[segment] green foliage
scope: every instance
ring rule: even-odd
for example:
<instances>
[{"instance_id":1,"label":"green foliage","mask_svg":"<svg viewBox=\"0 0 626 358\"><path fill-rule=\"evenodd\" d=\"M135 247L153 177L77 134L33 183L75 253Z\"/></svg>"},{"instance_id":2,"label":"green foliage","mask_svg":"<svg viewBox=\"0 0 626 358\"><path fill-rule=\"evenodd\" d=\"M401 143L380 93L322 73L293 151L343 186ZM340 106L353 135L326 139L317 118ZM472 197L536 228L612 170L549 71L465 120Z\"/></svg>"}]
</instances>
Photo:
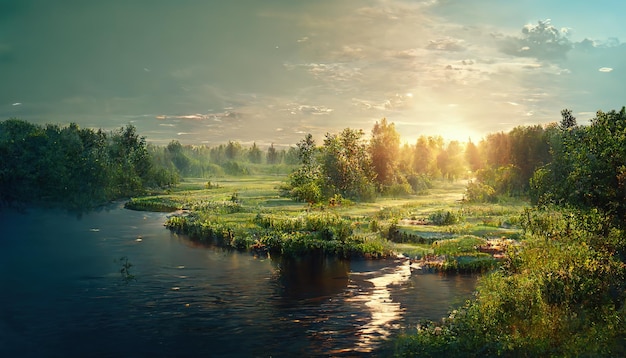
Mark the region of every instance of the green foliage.
<instances>
[{"instance_id":1,"label":"green foliage","mask_svg":"<svg viewBox=\"0 0 626 358\"><path fill-rule=\"evenodd\" d=\"M441 151L443 151L444 145L443 138L439 136L435 137L430 137L420 136L413 148L413 158L411 164L411 168L412 172L432 178L436 178L440 177L442 172L438 165L437 159Z\"/></svg>"},{"instance_id":2,"label":"green foliage","mask_svg":"<svg viewBox=\"0 0 626 358\"><path fill-rule=\"evenodd\" d=\"M298 143L299 155L301 166L289 175L288 182L281 190L282 195L289 196L298 201L303 201L311 203L318 203L339 195L349 199L363 201L372 201L376 195L376 189L373 183L374 174L371 170L371 164L365 143L362 139L364 132L346 129L339 135L327 134L323 147L317 148L310 134Z\"/></svg>"},{"instance_id":3,"label":"green foliage","mask_svg":"<svg viewBox=\"0 0 626 358\"><path fill-rule=\"evenodd\" d=\"M371 160L367 150L367 146L362 138L365 133L361 130L354 130L346 128L339 135L331 134L327 134L321 152L320 160L323 183L323 189L327 197L339 194L345 197L361 201L372 201L376 194L375 187L373 181L375 175L372 170Z\"/></svg>"},{"instance_id":4,"label":"green foliage","mask_svg":"<svg viewBox=\"0 0 626 358\"><path fill-rule=\"evenodd\" d=\"M408 175L406 179L411 188L415 194L426 194L433 186L431 181L426 175L422 174L417 174L413 173Z\"/></svg>"},{"instance_id":5,"label":"green foliage","mask_svg":"<svg viewBox=\"0 0 626 358\"><path fill-rule=\"evenodd\" d=\"M105 133L101 130L81 129L75 124L64 127L49 124L44 127L15 119L0 121L0 202L22 202L49 205L58 205L71 209L81 210L93 207L114 199L143 193L147 188L167 186L176 182L178 177L169 174L165 169L155 167L154 163L147 150L145 139L137 135L134 127L130 125L119 129L111 133Z\"/></svg>"},{"instance_id":6,"label":"green foliage","mask_svg":"<svg viewBox=\"0 0 626 358\"><path fill-rule=\"evenodd\" d=\"M497 202L497 197L494 188L486 184L474 181L470 181L467 186L465 195L464 197L467 201L476 203L493 202Z\"/></svg>"},{"instance_id":7,"label":"green foliage","mask_svg":"<svg viewBox=\"0 0 626 358\"><path fill-rule=\"evenodd\" d=\"M612 111L606 113L599 111L589 126L571 127L555 133L553 141L554 161L533 177L533 199L538 202L566 203L581 209L596 208L611 216L616 226L623 226L626 221L626 146L626 108L622 108L620 112Z\"/></svg>"},{"instance_id":8,"label":"green foliage","mask_svg":"<svg viewBox=\"0 0 626 358\"><path fill-rule=\"evenodd\" d=\"M624 231L610 228L609 221L597 212L583 213L579 211L545 210L528 210L523 216L527 238L523 247L511 247L502 269L480 279L476 298L454 312L440 324L429 323L411 335L406 335L397 341L397 356L435 356L610 356L621 355L625 349L623 337L626 332L624 302L626 298L625 281L626 268L617 254L623 245Z\"/></svg>"},{"instance_id":9,"label":"green foliage","mask_svg":"<svg viewBox=\"0 0 626 358\"><path fill-rule=\"evenodd\" d=\"M355 233L355 223L351 220L342 218L337 214L329 212L321 212L303 213L296 217L284 215L258 213L251 221L251 225L245 225L238 221L231 221L228 213L219 213L215 211L202 210L193 212L183 216L173 216L168 219L165 226L174 232L187 235L191 239L239 250L251 250L257 253L266 253L290 256L298 256L314 254L335 256L346 258L357 256L371 256L378 257L390 255L390 248L379 239L366 237Z\"/></svg>"},{"instance_id":10,"label":"green foliage","mask_svg":"<svg viewBox=\"0 0 626 358\"><path fill-rule=\"evenodd\" d=\"M457 255L463 253L469 253L476 252L478 246L483 245L487 242L485 239L474 236L468 236L470 235L456 238L435 241L432 245L433 250L434 254L439 255Z\"/></svg>"},{"instance_id":11,"label":"green foliage","mask_svg":"<svg viewBox=\"0 0 626 358\"><path fill-rule=\"evenodd\" d=\"M295 187L290 191L289 195L296 200L299 201L311 203L318 203L322 201L324 197L322 193L322 189L316 181L312 181Z\"/></svg>"},{"instance_id":12,"label":"green foliage","mask_svg":"<svg viewBox=\"0 0 626 358\"><path fill-rule=\"evenodd\" d=\"M252 147L248 149L247 157L248 155L248 159L251 163L260 164L262 160L263 154L261 150L256 144L257 143L253 143Z\"/></svg>"},{"instance_id":13,"label":"green foliage","mask_svg":"<svg viewBox=\"0 0 626 358\"><path fill-rule=\"evenodd\" d=\"M460 213L454 213L448 210L439 210L432 213L428 216L428 221L433 224L442 226L445 225L452 225L462 221L462 217L461 217Z\"/></svg>"},{"instance_id":14,"label":"green foliage","mask_svg":"<svg viewBox=\"0 0 626 358\"><path fill-rule=\"evenodd\" d=\"M148 198L132 198L125 203L124 207L128 209L140 211L163 212L172 212L178 210L183 207L178 203L166 198L154 197L150 197Z\"/></svg>"},{"instance_id":15,"label":"green foliage","mask_svg":"<svg viewBox=\"0 0 626 358\"><path fill-rule=\"evenodd\" d=\"M123 281L128 284L131 281L136 280L135 275L132 274L130 270L133 265L134 264L130 263L128 257L124 256L119 259L119 263L121 264L120 273L121 276Z\"/></svg>"},{"instance_id":16,"label":"green foliage","mask_svg":"<svg viewBox=\"0 0 626 358\"><path fill-rule=\"evenodd\" d=\"M384 186L393 185L396 181L400 140L400 136L395 129L394 123L388 123L384 117L379 124L377 121L372 129L370 142L368 148L369 153L371 157L371 161L372 169L375 174L375 179L377 183Z\"/></svg>"},{"instance_id":17,"label":"green foliage","mask_svg":"<svg viewBox=\"0 0 626 358\"><path fill-rule=\"evenodd\" d=\"M383 187L383 195L393 197L395 198L400 197L405 197L411 195L413 192L411 185L407 183L398 183Z\"/></svg>"},{"instance_id":18,"label":"green foliage","mask_svg":"<svg viewBox=\"0 0 626 358\"><path fill-rule=\"evenodd\" d=\"M460 143L457 141L451 141L444 150L440 151L436 158L438 168L441 173L443 179L453 181L460 178L465 169L464 164L464 160Z\"/></svg>"},{"instance_id":19,"label":"green foliage","mask_svg":"<svg viewBox=\"0 0 626 358\"><path fill-rule=\"evenodd\" d=\"M235 161L227 161L221 165L225 173L232 176L239 176L248 175L250 171L246 167Z\"/></svg>"}]
</instances>

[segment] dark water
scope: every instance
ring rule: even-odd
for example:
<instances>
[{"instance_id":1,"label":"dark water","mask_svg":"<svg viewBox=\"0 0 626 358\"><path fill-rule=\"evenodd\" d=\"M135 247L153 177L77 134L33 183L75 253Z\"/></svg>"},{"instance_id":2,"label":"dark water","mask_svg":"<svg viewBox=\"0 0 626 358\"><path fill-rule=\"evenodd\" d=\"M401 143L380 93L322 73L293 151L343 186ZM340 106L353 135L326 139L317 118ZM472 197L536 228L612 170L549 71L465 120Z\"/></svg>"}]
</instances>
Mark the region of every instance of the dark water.
<instances>
[{"instance_id":1,"label":"dark water","mask_svg":"<svg viewBox=\"0 0 626 358\"><path fill-rule=\"evenodd\" d=\"M438 319L446 314L451 307L470 297L475 284L474 277L411 274L408 266L391 261L348 261L326 260L275 261L198 245L173 235L163 228L164 214L127 211L116 205L106 210L77 217L69 214L42 210L30 210L25 214L5 210L0 212L0 353L1 357L140 356L165 357L177 356L246 357L387 355L376 350L382 341L423 318ZM129 270L137 279L126 283L120 275L121 257L126 257L133 265Z\"/></svg>"}]
</instances>

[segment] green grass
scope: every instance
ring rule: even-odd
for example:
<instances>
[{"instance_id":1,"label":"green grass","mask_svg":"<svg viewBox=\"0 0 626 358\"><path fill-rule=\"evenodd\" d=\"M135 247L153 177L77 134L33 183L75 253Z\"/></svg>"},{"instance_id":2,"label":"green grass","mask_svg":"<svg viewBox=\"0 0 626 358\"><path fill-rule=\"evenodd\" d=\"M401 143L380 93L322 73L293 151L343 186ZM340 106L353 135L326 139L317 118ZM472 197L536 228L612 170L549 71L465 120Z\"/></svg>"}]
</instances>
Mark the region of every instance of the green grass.
<instances>
[{"instance_id":1,"label":"green grass","mask_svg":"<svg viewBox=\"0 0 626 358\"><path fill-rule=\"evenodd\" d=\"M164 193L130 200L126 207L137 210L170 211L185 209L192 213L170 219L168 226L174 231L186 235L195 240L204 240L235 249L266 253L274 253L300 255L308 253L324 253L347 257L361 256L382 257L400 253L412 258L430 255L446 255L451 269L458 269L458 265L470 265L466 261L480 257L475 240L498 237L519 236L518 217L527 203L513 199L505 204L470 204L462 201L466 182L433 182L433 187L427 194L398 198L380 198L374 202L362 203L348 203L336 206L323 205L311 206L278 196L278 189L285 179L284 175L259 174L242 177L223 177L208 179L187 178L179 185ZM433 220L449 212L455 219L453 225L434 225Z\"/></svg>"}]
</instances>

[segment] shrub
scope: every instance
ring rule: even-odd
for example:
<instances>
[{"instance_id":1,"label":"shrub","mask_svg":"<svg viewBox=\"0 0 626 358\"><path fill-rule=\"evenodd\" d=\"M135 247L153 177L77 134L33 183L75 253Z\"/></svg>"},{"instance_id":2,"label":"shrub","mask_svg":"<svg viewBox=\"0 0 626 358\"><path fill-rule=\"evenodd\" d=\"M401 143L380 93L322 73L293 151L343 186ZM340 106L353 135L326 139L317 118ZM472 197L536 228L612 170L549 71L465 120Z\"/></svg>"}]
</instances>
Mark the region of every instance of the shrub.
<instances>
[{"instance_id":1,"label":"shrub","mask_svg":"<svg viewBox=\"0 0 626 358\"><path fill-rule=\"evenodd\" d=\"M461 221L461 217L460 214L455 214L449 211L439 210L429 215L428 220L432 224L441 226L446 225L452 225L457 223Z\"/></svg>"},{"instance_id":2,"label":"shrub","mask_svg":"<svg viewBox=\"0 0 626 358\"><path fill-rule=\"evenodd\" d=\"M426 194L428 190L432 188L432 184L430 180L426 175L422 174L412 174L406 177L408 183L416 194Z\"/></svg>"},{"instance_id":3,"label":"shrub","mask_svg":"<svg viewBox=\"0 0 626 358\"><path fill-rule=\"evenodd\" d=\"M494 202L497 200L496 193L494 188L488 185L477 182L470 181L467 186L465 195L465 199L471 202Z\"/></svg>"},{"instance_id":4,"label":"shrub","mask_svg":"<svg viewBox=\"0 0 626 358\"><path fill-rule=\"evenodd\" d=\"M440 255L452 255L471 252L476 252L478 246L485 244L487 240L474 236L468 235L459 238L447 239L443 240L439 240L433 243L432 246L435 254Z\"/></svg>"},{"instance_id":5,"label":"shrub","mask_svg":"<svg viewBox=\"0 0 626 358\"><path fill-rule=\"evenodd\" d=\"M401 184L395 184L388 186L384 187L383 191L383 195L387 196L396 197L408 196L412 194L413 191L411 186L407 183L403 183Z\"/></svg>"}]
</instances>

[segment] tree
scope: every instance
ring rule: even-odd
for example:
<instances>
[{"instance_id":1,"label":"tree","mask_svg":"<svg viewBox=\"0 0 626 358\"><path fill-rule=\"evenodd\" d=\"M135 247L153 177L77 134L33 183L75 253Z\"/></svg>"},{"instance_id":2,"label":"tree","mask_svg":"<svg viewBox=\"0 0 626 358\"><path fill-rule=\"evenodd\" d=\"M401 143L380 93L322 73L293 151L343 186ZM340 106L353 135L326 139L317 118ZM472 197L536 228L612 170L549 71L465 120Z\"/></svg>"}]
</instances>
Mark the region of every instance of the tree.
<instances>
[{"instance_id":1,"label":"tree","mask_svg":"<svg viewBox=\"0 0 626 358\"><path fill-rule=\"evenodd\" d=\"M143 181L147 176L150 170L151 162L146 148L145 137L139 137L136 132L136 128L130 124L112 133L109 146L109 152L110 158L113 164L113 189L115 192L114 196L129 196L141 192L144 184Z\"/></svg>"},{"instance_id":2,"label":"tree","mask_svg":"<svg viewBox=\"0 0 626 358\"><path fill-rule=\"evenodd\" d=\"M399 152L400 136L395 129L394 123L388 124L386 118L383 118L380 123L376 122L372 130L369 148L373 170L376 175L376 181L382 185L392 185L396 180Z\"/></svg>"},{"instance_id":3,"label":"tree","mask_svg":"<svg viewBox=\"0 0 626 358\"><path fill-rule=\"evenodd\" d=\"M372 183L375 176L373 170L366 143L363 139L364 133L362 130L353 130L347 127L339 135L327 133L321 155L321 168L323 175L325 193L328 197L338 194L352 199L361 200L371 200L374 196L374 187Z\"/></svg>"},{"instance_id":4,"label":"tree","mask_svg":"<svg viewBox=\"0 0 626 358\"><path fill-rule=\"evenodd\" d=\"M573 128L577 126L577 122L575 117L573 116L572 111L573 110L567 109L563 109L561 112L562 119L560 123L559 128L562 130L568 130Z\"/></svg>"},{"instance_id":5,"label":"tree","mask_svg":"<svg viewBox=\"0 0 626 358\"><path fill-rule=\"evenodd\" d=\"M311 165L315 165L316 146L315 141L310 133L308 133L303 140L297 143L297 150L298 158L301 164L307 166Z\"/></svg>"},{"instance_id":6,"label":"tree","mask_svg":"<svg viewBox=\"0 0 626 358\"><path fill-rule=\"evenodd\" d=\"M463 161L461 145L458 141L451 141L446 148L447 149L441 151L437 157L437 165L444 179L447 179L451 181L458 179L464 171L465 167Z\"/></svg>"},{"instance_id":7,"label":"tree","mask_svg":"<svg viewBox=\"0 0 626 358\"><path fill-rule=\"evenodd\" d=\"M65 127L49 124L44 127L17 120L0 121L0 201L60 205L64 207L79 210L86 209L110 200L143 192L147 186L155 183L153 161L146 148L145 139L138 136L133 126L123 127L107 135L102 130L81 129L74 122ZM158 183L168 184L162 181Z\"/></svg>"},{"instance_id":8,"label":"tree","mask_svg":"<svg viewBox=\"0 0 626 358\"><path fill-rule=\"evenodd\" d=\"M549 163L551 159L549 144L543 128L540 124L533 126L518 126L509 132L510 158L511 162L519 171L519 181L515 186L514 190L520 192L526 192L528 189L529 181L536 169Z\"/></svg>"},{"instance_id":9,"label":"tree","mask_svg":"<svg viewBox=\"0 0 626 358\"><path fill-rule=\"evenodd\" d=\"M284 195L287 195L296 200L312 203L317 203L323 199L322 191L321 187L323 182L320 166L318 163L316 156L318 152L315 142L311 134L307 134L304 139L297 143L297 149L294 148L292 155L296 153L301 165L289 175L287 185L281 188Z\"/></svg>"},{"instance_id":10,"label":"tree","mask_svg":"<svg viewBox=\"0 0 626 358\"><path fill-rule=\"evenodd\" d=\"M166 150L169 158L179 172L184 175L188 174L188 171L191 165L191 161L185 154L183 151L183 147L179 141L173 140L167 145Z\"/></svg>"},{"instance_id":11,"label":"tree","mask_svg":"<svg viewBox=\"0 0 626 358\"><path fill-rule=\"evenodd\" d=\"M274 146L273 142L268 149L266 155L266 160L267 164L272 164L270 165L278 164L278 153Z\"/></svg>"},{"instance_id":12,"label":"tree","mask_svg":"<svg viewBox=\"0 0 626 358\"><path fill-rule=\"evenodd\" d=\"M439 153L443 148L443 138L439 136L435 137L430 137L420 136L417 141L414 149L413 162L413 169L416 173L426 175L432 178L438 177L440 173L437 167L436 159Z\"/></svg>"},{"instance_id":13,"label":"tree","mask_svg":"<svg viewBox=\"0 0 626 358\"><path fill-rule=\"evenodd\" d=\"M481 151L486 154L486 164L491 167L495 168L511 164L509 134L502 132L489 134L481 143Z\"/></svg>"},{"instance_id":14,"label":"tree","mask_svg":"<svg viewBox=\"0 0 626 358\"><path fill-rule=\"evenodd\" d=\"M262 157L262 152L255 142L254 142L252 147L248 150L248 160L252 163L257 164L261 163Z\"/></svg>"},{"instance_id":15,"label":"tree","mask_svg":"<svg viewBox=\"0 0 626 358\"><path fill-rule=\"evenodd\" d=\"M479 151L477 146L470 139L467 144L465 150L465 159L471 171L474 172L483 167L483 162Z\"/></svg>"},{"instance_id":16,"label":"tree","mask_svg":"<svg viewBox=\"0 0 626 358\"><path fill-rule=\"evenodd\" d=\"M598 210L611 218L618 227L626 227L626 108L622 107L620 111L598 112L589 126L568 127L565 131L562 126L550 132L551 151L553 158L550 163L536 172L531 180L533 200L561 204L567 204L580 209Z\"/></svg>"},{"instance_id":17,"label":"tree","mask_svg":"<svg viewBox=\"0 0 626 358\"><path fill-rule=\"evenodd\" d=\"M225 155L228 160L236 160L239 156L242 150L242 145L238 142L229 141L225 149Z\"/></svg>"}]
</instances>

